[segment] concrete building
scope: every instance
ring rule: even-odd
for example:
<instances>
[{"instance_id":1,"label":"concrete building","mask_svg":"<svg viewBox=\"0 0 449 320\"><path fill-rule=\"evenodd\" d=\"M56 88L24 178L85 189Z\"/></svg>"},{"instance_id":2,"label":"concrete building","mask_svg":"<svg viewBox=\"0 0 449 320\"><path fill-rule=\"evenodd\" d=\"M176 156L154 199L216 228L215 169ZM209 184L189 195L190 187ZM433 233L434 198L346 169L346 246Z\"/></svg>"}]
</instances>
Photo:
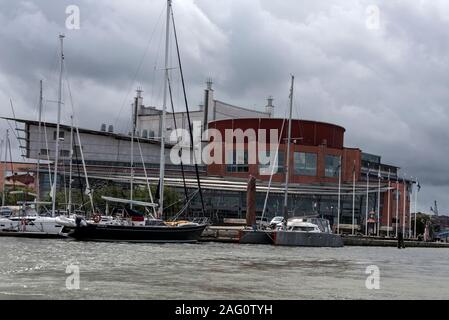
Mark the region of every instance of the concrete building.
<instances>
[{"instance_id":1,"label":"concrete building","mask_svg":"<svg viewBox=\"0 0 449 320\"><path fill-rule=\"evenodd\" d=\"M212 121L223 119L245 118L249 117L266 118L272 117L274 113L273 98L269 96L267 103L263 111L253 110L229 104L215 99L212 87L212 81L208 80L204 95L204 104L199 106L199 110L190 111L190 118L191 122L201 122L202 126ZM137 121L137 128L141 137L148 138L158 138L162 134L161 130L162 110L152 106L143 106L143 99L139 94ZM175 128L175 118L177 128L189 130L189 126L187 118L187 112L182 111L180 112L167 112L166 119L166 126L164 129L165 138L169 138L170 134Z\"/></svg>"}]
</instances>

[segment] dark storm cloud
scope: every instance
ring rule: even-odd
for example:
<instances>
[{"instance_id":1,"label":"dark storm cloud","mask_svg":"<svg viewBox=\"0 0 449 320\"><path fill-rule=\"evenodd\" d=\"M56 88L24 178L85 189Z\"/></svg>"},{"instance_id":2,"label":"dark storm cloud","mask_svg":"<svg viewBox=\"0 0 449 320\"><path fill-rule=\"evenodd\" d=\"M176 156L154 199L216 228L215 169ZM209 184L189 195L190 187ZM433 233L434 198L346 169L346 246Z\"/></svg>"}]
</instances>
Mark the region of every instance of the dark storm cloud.
<instances>
[{"instance_id":1,"label":"dark storm cloud","mask_svg":"<svg viewBox=\"0 0 449 320\"><path fill-rule=\"evenodd\" d=\"M382 155L385 162L400 166L407 177L419 177L423 187L420 196L421 208L427 209L435 198L440 201L441 210L449 208L449 168L446 162L449 152L449 89L449 3L444 0L427 1L409 0L381 1L355 0L298 1L240 0L179 0L173 2L191 106L201 103L205 77L213 77L216 98L239 105L262 108L268 95L275 97L277 115L283 117L288 96L289 73L296 75L295 116L336 123L346 128L346 146L358 146L365 151ZM39 79L45 79L47 100L56 98L58 33L65 32L66 61L79 124L97 129L102 122L119 124L125 131L133 88L142 84L146 103L159 104L161 96L163 39L164 1L105 1L49 1L0 1L0 98L2 115L9 115L9 98L13 97L18 116L35 117ZM65 7L72 4L78 5L81 11L81 30L65 30ZM366 25L366 8L374 4L380 8L380 29L371 31ZM46 118L54 119L56 106L49 102L46 106ZM174 73L175 91L179 99L180 86ZM142 65L137 69L144 54Z\"/></svg>"}]
</instances>

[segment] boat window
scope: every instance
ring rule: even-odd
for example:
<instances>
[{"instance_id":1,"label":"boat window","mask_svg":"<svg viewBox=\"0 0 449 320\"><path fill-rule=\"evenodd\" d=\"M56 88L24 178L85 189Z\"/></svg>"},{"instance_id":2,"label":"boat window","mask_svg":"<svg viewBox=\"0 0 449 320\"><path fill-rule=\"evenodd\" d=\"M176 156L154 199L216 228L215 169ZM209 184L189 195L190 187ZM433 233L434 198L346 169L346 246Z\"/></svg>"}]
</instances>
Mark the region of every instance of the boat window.
<instances>
[{"instance_id":1,"label":"boat window","mask_svg":"<svg viewBox=\"0 0 449 320\"><path fill-rule=\"evenodd\" d=\"M315 229L314 227L304 226L295 226L294 228L293 226L293 231L300 231L307 232L314 231Z\"/></svg>"}]
</instances>

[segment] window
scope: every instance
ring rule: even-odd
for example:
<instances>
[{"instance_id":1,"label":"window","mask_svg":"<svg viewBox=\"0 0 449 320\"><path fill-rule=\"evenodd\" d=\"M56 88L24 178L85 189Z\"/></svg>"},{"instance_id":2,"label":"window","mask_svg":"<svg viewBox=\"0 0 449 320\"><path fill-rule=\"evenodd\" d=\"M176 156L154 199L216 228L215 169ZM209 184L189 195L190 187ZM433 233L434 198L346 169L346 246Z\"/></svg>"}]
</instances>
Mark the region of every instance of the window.
<instances>
[{"instance_id":1,"label":"window","mask_svg":"<svg viewBox=\"0 0 449 320\"><path fill-rule=\"evenodd\" d=\"M68 150L60 150L60 156L63 157L69 157L70 155L70 151Z\"/></svg>"},{"instance_id":2,"label":"window","mask_svg":"<svg viewBox=\"0 0 449 320\"><path fill-rule=\"evenodd\" d=\"M338 177L340 169L340 156L329 155L325 155L325 177Z\"/></svg>"},{"instance_id":3,"label":"window","mask_svg":"<svg viewBox=\"0 0 449 320\"><path fill-rule=\"evenodd\" d=\"M317 154L313 153L295 152L294 155L294 164L295 174L299 175L308 176L316 176L317 172Z\"/></svg>"},{"instance_id":4,"label":"window","mask_svg":"<svg viewBox=\"0 0 449 320\"><path fill-rule=\"evenodd\" d=\"M43 156L48 156L49 154L49 150L47 149L40 149L40 155Z\"/></svg>"},{"instance_id":5,"label":"window","mask_svg":"<svg viewBox=\"0 0 449 320\"><path fill-rule=\"evenodd\" d=\"M274 174L278 173L282 173L284 172L285 160L285 155L284 151L279 151L276 160L276 154L275 150L271 156L271 151L264 151L265 155L266 153L266 158L270 159L270 161L273 161L273 166L271 166L271 163L264 164L260 161L262 153L259 154L259 171L261 175L271 175L272 171Z\"/></svg>"},{"instance_id":6,"label":"window","mask_svg":"<svg viewBox=\"0 0 449 320\"><path fill-rule=\"evenodd\" d=\"M60 140L64 140L64 131L60 131L59 134L59 136ZM53 134L53 140L56 140L56 131L54 131Z\"/></svg>"},{"instance_id":7,"label":"window","mask_svg":"<svg viewBox=\"0 0 449 320\"><path fill-rule=\"evenodd\" d=\"M228 172L247 172L249 171L248 160L248 152L246 151L241 150L237 151L238 150L234 150L232 151L228 151L226 162L227 166L226 165L227 171Z\"/></svg>"}]
</instances>

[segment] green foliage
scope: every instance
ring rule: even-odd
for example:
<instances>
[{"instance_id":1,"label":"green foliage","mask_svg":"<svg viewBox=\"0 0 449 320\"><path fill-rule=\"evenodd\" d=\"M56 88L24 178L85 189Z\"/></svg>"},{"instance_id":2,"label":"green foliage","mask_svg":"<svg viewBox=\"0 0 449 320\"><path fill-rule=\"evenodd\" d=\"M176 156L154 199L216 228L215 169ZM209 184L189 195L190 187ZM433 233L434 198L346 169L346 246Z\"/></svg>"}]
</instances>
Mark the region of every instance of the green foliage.
<instances>
[{"instance_id":1,"label":"green foliage","mask_svg":"<svg viewBox=\"0 0 449 320\"><path fill-rule=\"evenodd\" d=\"M5 201L5 205L14 206L16 206L18 201L32 201L36 198L35 197L31 195L26 193L26 192L33 193L35 192L32 189L24 187L17 187L13 191L21 191L25 192L24 194L13 194L9 193L13 190L6 190ZM0 193L0 199L3 199L3 193Z\"/></svg>"},{"instance_id":2,"label":"green foliage","mask_svg":"<svg viewBox=\"0 0 449 320\"><path fill-rule=\"evenodd\" d=\"M126 199L130 199L130 192L129 185L117 184L118 183L106 182L108 183L98 184L90 187L93 191L93 200L95 208L95 212L104 212L106 207L106 202L101 198L104 196ZM176 214L182 208L182 202L179 201L180 198L178 194L174 189L168 187L164 187L164 206L168 209L163 213L169 216ZM88 212L92 212L89 198L87 194L82 194L79 188L72 188L72 202L76 209L85 210ZM151 202L151 200L146 186L136 185L133 189L133 199L146 202ZM58 191L56 197L57 207L61 209L65 208L65 204L67 204L68 200L64 191ZM154 198L156 191L156 186L152 186L151 190ZM46 201L51 201L51 197L48 195ZM137 210L144 210L144 208L136 207ZM110 210L114 205L115 204L110 204ZM121 205L117 204L117 208Z\"/></svg>"}]
</instances>

